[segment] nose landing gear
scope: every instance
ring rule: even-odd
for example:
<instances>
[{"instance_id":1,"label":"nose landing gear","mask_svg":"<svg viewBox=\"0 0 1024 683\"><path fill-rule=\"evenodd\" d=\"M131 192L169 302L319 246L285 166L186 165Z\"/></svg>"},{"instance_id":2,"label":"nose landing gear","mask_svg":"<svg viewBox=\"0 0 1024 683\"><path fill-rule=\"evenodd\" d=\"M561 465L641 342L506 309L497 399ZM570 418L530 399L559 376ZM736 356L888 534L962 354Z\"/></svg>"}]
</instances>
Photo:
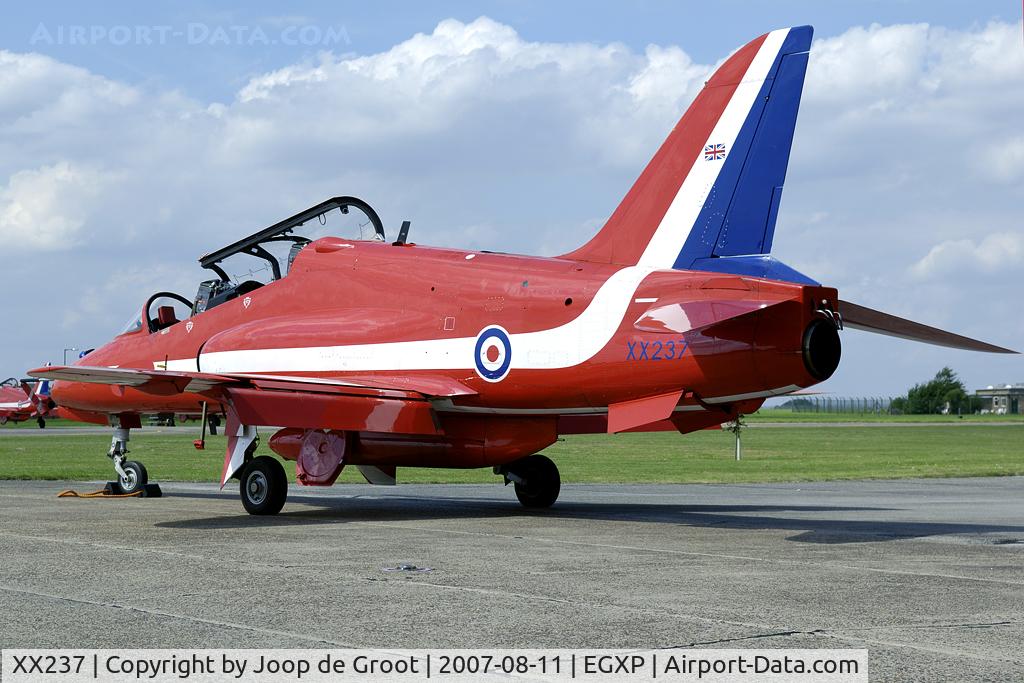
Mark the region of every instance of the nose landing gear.
<instances>
[{"instance_id":1,"label":"nose landing gear","mask_svg":"<svg viewBox=\"0 0 1024 683\"><path fill-rule=\"evenodd\" d=\"M116 482L108 482L107 486L112 494L133 494L140 493L144 496L153 497L159 497L161 493L159 486L148 482L148 473L144 465L140 462L126 459L128 452L127 445L129 438L129 428L116 427L107 456L112 459L115 471L119 477Z\"/></svg>"}]
</instances>

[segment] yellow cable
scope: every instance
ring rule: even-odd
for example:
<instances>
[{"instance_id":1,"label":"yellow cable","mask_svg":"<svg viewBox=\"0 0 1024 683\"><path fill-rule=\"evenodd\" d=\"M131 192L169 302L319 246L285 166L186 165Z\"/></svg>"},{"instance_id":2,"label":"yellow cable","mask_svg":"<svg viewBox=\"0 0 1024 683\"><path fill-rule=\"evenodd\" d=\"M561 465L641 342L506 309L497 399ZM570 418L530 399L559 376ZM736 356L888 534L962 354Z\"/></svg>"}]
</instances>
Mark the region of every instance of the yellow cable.
<instances>
[{"instance_id":1,"label":"yellow cable","mask_svg":"<svg viewBox=\"0 0 1024 683\"><path fill-rule=\"evenodd\" d=\"M73 490L64 490L57 494L57 497L93 498L115 498L138 497L142 495L142 490L126 494L112 494L107 492L106 489L96 491L87 493L79 493Z\"/></svg>"}]
</instances>

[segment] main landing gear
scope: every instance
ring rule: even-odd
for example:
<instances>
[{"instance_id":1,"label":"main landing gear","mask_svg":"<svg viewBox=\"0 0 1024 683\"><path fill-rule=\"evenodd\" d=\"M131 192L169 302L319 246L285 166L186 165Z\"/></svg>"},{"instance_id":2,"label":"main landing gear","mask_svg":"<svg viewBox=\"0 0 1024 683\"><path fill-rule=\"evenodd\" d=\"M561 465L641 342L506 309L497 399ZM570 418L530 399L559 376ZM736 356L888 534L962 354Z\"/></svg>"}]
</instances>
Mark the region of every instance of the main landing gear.
<instances>
[{"instance_id":1,"label":"main landing gear","mask_svg":"<svg viewBox=\"0 0 1024 683\"><path fill-rule=\"evenodd\" d=\"M118 476L117 484L122 494L131 494L141 491L145 491L148 483L148 473L143 464L126 458L128 453L127 444L129 437L129 428L115 428L108 456L113 460L114 468Z\"/></svg>"},{"instance_id":2,"label":"main landing gear","mask_svg":"<svg viewBox=\"0 0 1024 683\"><path fill-rule=\"evenodd\" d=\"M260 456L249 460L238 475L240 482L240 496L244 507L250 515L275 515L282 509L286 501L288 482L284 468L276 458L268 456Z\"/></svg>"},{"instance_id":3,"label":"main landing gear","mask_svg":"<svg viewBox=\"0 0 1024 683\"><path fill-rule=\"evenodd\" d=\"M506 485L510 482L514 483L516 495L522 505L528 508L547 508L554 504L560 492L560 476L556 465L546 456L535 454L494 469L495 474L503 475Z\"/></svg>"}]
</instances>

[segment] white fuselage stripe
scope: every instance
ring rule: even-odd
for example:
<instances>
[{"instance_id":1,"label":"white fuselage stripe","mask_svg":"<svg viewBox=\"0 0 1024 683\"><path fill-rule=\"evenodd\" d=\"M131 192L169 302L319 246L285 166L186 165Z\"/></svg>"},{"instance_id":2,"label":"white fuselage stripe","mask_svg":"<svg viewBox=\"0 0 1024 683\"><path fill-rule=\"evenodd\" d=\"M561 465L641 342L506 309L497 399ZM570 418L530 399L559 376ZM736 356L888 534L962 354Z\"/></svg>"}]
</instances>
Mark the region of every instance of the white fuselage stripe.
<instances>
[{"instance_id":1,"label":"white fuselage stripe","mask_svg":"<svg viewBox=\"0 0 1024 683\"><path fill-rule=\"evenodd\" d=\"M533 332L509 334L511 358L510 370L522 369L543 370L577 366L592 358L607 345L618 328L642 281L653 271L670 269L691 230L723 163L701 163L698 156L637 265L624 267L603 283L586 309L576 318L555 328ZM202 352L198 368L195 358L172 360L166 363L166 370L197 371L216 373L273 372L349 372L395 370L462 370L474 367L476 337L347 345ZM708 140L731 148L788 33L788 29L771 32L766 38L726 107Z\"/></svg>"},{"instance_id":2,"label":"white fuselage stripe","mask_svg":"<svg viewBox=\"0 0 1024 683\"><path fill-rule=\"evenodd\" d=\"M418 370L464 369L473 367L475 337L367 344L226 351L201 353L201 371L216 373L326 371ZM510 334L511 369L557 369L578 365L593 357L608 344L623 318L639 285L655 269L632 266L617 271L604 282L588 306L577 318L557 327L541 331ZM168 361L167 370L197 370L194 358Z\"/></svg>"}]
</instances>

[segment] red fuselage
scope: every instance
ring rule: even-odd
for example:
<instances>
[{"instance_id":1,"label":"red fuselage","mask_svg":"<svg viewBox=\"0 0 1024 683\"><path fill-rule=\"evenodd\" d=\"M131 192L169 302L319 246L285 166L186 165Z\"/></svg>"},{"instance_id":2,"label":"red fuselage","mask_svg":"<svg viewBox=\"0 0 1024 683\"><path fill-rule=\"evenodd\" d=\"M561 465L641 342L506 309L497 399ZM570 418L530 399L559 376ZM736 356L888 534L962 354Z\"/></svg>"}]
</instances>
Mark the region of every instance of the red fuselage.
<instances>
[{"instance_id":1,"label":"red fuselage","mask_svg":"<svg viewBox=\"0 0 1024 683\"><path fill-rule=\"evenodd\" d=\"M445 434L436 465L471 466L498 464L544 447L560 433L605 431L607 406L683 388L685 392L674 426L684 432L706 427L757 407L768 396L816 383L805 361L804 334L822 300L835 301L835 289L705 272L649 270L555 258L540 258L326 238L310 244L300 253L286 277L156 332L143 329L122 335L87 356L89 366L363 379L428 376L453 378L475 392L435 405ZM161 396L127 387L59 381L51 391L60 406L103 413L195 412L204 398L190 393ZM495 326L507 331L512 358L506 375L496 382L481 375L472 346L482 329ZM366 461L423 464L424 438L362 434ZM463 457L451 443L463 438L494 442L491 454L476 452ZM684 312L680 320L665 319L666 309ZM701 328L700 316L725 322Z\"/></svg>"},{"instance_id":2,"label":"red fuselage","mask_svg":"<svg viewBox=\"0 0 1024 683\"><path fill-rule=\"evenodd\" d=\"M24 390L19 387L2 386L0 390L0 422L6 423L8 421L17 422L24 421L35 415L36 407L26 394Z\"/></svg>"}]
</instances>

